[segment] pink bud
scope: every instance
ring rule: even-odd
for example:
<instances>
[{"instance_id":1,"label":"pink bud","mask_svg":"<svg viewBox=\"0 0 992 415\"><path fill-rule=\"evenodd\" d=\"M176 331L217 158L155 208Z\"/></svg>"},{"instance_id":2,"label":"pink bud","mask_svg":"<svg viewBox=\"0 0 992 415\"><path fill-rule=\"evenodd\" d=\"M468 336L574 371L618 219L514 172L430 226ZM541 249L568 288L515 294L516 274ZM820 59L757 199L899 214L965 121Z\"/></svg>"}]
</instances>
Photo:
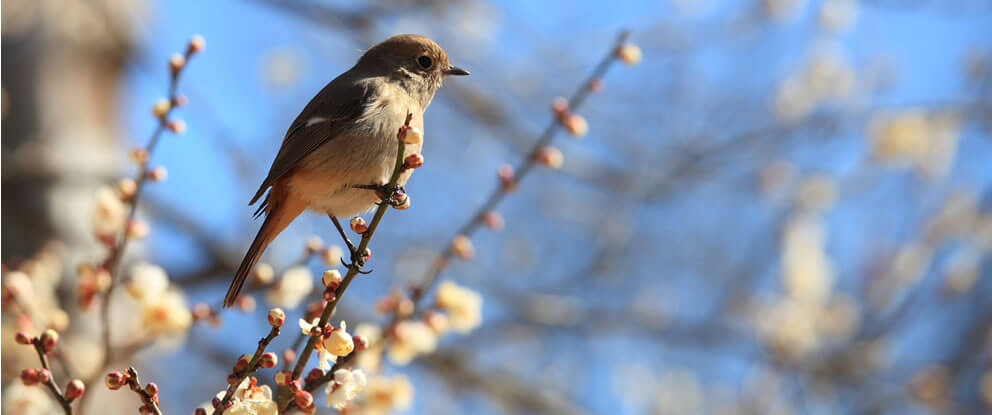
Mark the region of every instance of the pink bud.
<instances>
[{"instance_id":1,"label":"pink bud","mask_svg":"<svg viewBox=\"0 0 992 415\"><path fill-rule=\"evenodd\" d=\"M569 109L569 104L568 100L560 96L553 99L552 104L552 109L554 114L559 118L568 113Z\"/></svg>"},{"instance_id":2,"label":"pink bud","mask_svg":"<svg viewBox=\"0 0 992 415\"><path fill-rule=\"evenodd\" d=\"M59 339L59 334L55 330L51 329L46 329L42 334L40 338L43 347L46 352L50 352L54 349Z\"/></svg>"},{"instance_id":3,"label":"pink bud","mask_svg":"<svg viewBox=\"0 0 992 415\"><path fill-rule=\"evenodd\" d=\"M167 128L173 133L179 135L184 134L187 128L185 121L178 119L174 119L167 122Z\"/></svg>"},{"instance_id":4,"label":"pink bud","mask_svg":"<svg viewBox=\"0 0 992 415\"><path fill-rule=\"evenodd\" d=\"M306 408L313 405L313 397L308 391L300 389L294 392L294 398L296 403L299 408Z\"/></svg>"},{"instance_id":5,"label":"pink bud","mask_svg":"<svg viewBox=\"0 0 992 415\"><path fill-rule=\"evenodd\" d=\"M368 229L368 227L365 220L361 217L355 216L350 221L350 226L353 231L358 234L364 234Z\"/></svg>"},{"instance_id":6,"label":"pink bud","mask_svg":"<svg viewBox=\"0 0 992 415\"><path fill-rule=\"evenodd\" d=\"M571 114L564 118L564 126L570 135L577 138L586 135L588 131L588 123L583 117L577 114Z\"/></svg>"},{"instance_id":7,"label":"pink bud","mask_svg":"<svg viewBox=\"0 0 992 415\"><path fill-rule=\"evenodd\" d=\"M252 312L256 307L256 301L254 297L250 295L240 295L236 300L236 305L240 311L248 313Z\"/></svg>"},{"instance_id":8,"label":"pink bud","mask_svg":"<svg viewBox=\"0 0 992 415\"><path fill-rule=\"evenodd\" d=\"M336 292L336 288L328 287L326 287L322 295L323 300L328 302L332 302L336 300L337 296Z\"/></svg>"},{"instance_id":9,"label":"pink bud","mask_svg":"<svg viewBox=\"0 0 992 415\"><path fill-rule=\"evenodd\" d=\"M355 346L355 351L359 351L367 349L369 345L367 340L364 336L354 335L353 338L353 342Z\"/></svg>"},{"instance_id":10,"label":"pink bud","mask_svg":"<svg viewBox=\"0 0 992 415\"><path fill-rule=\"evenodd\" d=\"M15 334L15 342L22 345L28 345L32 344L32 339L30 335L25 331L20 331Z\"/></svg>"},{"instance_id":11,"label":"pink bud","mask_svg":"<svg viewBox=\"0 0 992 415\"><path fill-rule=\"evenodd\" d=\"M280 327L284 324L286 317L285 312L280 308L274 308L269 311L268 316L268 321L272 327Z\"/></svg>"},{"instance_id":12,"label":"pink bud","mask_svg":"<svg viewBox=\"0 0 992 415\"><path fill-rule=\"evenodd\" d=\"M240 378L237 374L233 373L232 373L228 375L226 380L229 385L235 385L239 383L240 383L241 379Z\"/></svg>"},{"instance_id":13,"label":"pink bud","mask_svg":"<svg viewBox=\"0 0 992 415\"><path fill-rule=\"evenodd\" d=\"M192 37L187 47L187 55L192 55L196 53L202 52L205 48L205 40L202 36L197 34Z\"/></svg>"},{"instance_id":14,"label":"pink bud","mask_svg":"<svg viewBox=\"0 0 992 415\"><path fill-rule=\"evenodd\" d=\"M176 95L171 101L173 107L182 107L188 104L188 98L184 95Z\"/></svg>"},{"instance_id":15,"label":"pink bud","mask_svg":"<svg viewBox=\"0 0 992 415\"><path fill-rule=\"evenodd\" d=\"M275 373L274 378L276 384L280 386L285 386L291 380L292 372L288 370L280 370Z\"/></svg>"},{"instance_id":16,"label":"pink bud","mask_svg":"<svg viewBox=\"0 0 992 415\"><path fill-rule=\"evenodd\" d=\"M602 92L604 88L604 84L602 80L598 78L597 78L595 79L594 79L588 84L588 88L591 92L596 93Z\"/></svg>"},{"instance_id":17,"label":"pink bud","mask_svg":"<svg viewBox=\"0 0 992 415\"><path fill-rule=\"evenodd\" d=\"M149 227L147 223L141 220L137 219L129 220L126 226L126 237L129 239L142 239L148 235L149 231Z\"/></svg>"},{"instance_id":18,"label":"pink bud","mask_svg":"<svg viewBox=\"0 0 992 415\"><path fill-rule=\"evenodd\" d=\"M454 237L451 244L452 251L459 257L465 260L471 260L474 256L474 248L472 242L467 236L459 234Z\"/></svg>"},{"instance_id":19,"label":"pink bud","mask_svg":"<svg viewBox=\"0 0 992 415\"><path fill-rule=\"evenodd\" d=\"M69 382L66 387L65 396L69 401L71 401L80 397L85 393L85 384L80 380L76 379Z\"/></svg>"},{"instance_id":20,"label":"pink bud","mask_svg":"<svg viewBox=\"0 0 992 415\"><path fill-rule=\"evenodd\" d=\"M206 409L202 408L196 408L194 411L193 415L207 415L207 413Z\"/></svg>"},{"instance_id":21,"label":"pink bud","mask_svg":"<svg viewBox=\"0 0 992 415\"><path fill-rule=\"evenodd\" d=\"M265 352L260 358L258 362L259 367L266 369L274 367L278 362L277 355L273 352Z\"/></svg>"},{"instance_id":22,"label":"pink bud","mask_svg":"<svg viewBox=\"0 0 992 415\"><path fill-rule=\"evenodd\" d=\"M325 374L321 369L317 368L313 368L307 375L305 378L305 383L314 383Z\"/></svg>"},{"instance_id":23,"label":"pink bud","mask_svg":"<svg viewBox=\"0 0 992 415\"><path fill-rule=\"evenodd\" d=\"M498 176L504 191L509 191L514 190L516 186L514 180L515 180L513 167L508 164L502 164L499 168L498 172Z\"/></svg>"},{"instance_id":24,"label":"pink bud","mask_svg":"<svg viewBox=\"0 0 992 415\"><path fill-rule=\"evenodd\" d=\"M234 366L233 369L234 372L239 372L243 371L248 368L251 360L253 356L248 354L244 354L239 357Z\"/></svg>"},{"instance_id":25,"label":"pink bud","mask_svg":"<svg viewBox=\"0 0 992 415\"><path fill-rule=\"evenodd\" d=\"M331 269L324 272L322 276L322 282L325 287L335 289L339 286L342 281L342 277L339 271L335 269Z\"/></svg>"},{"instance_id":26,"label":"pink bud","mask_svg":"<svg viewBox=\"0 0 992 415\"><path fill-rule=\"evenodd\" d=\"M545 167L556 169L561 167L563 163L563 156L560 150L552 146L548 146L539 150L536 155L536 160Z\"/></svg>"},{"instance_id":27,"label":"pink bud","mask_svg":"<svg viewBox=\"0 0 992 415\"><path fill-rule=\"evenodd\" d=\"M501 214L495 211L489 211L485 213L483 220L489 229L495 231L501 231L504 227L504 220Z\"/></svg>"},{"instance_id":28,"label":"pink bud","mask_svg":"<svg viewBox=\"0 0 992 415\"><path fill-rule=\"evenodd\" d=\"M424 158L422 154L418 153L415 153L408 156L404 160L404 168L411 169L415 169L421 167L424 163Z\"/></svg>"},{"instance_id":29,"label":"pink bud","mask_svg":"<svg viewBox=\"0 0 992 415\"><path fill-rule=\"evenodd\" d=\"M31 386L38 383L38 375L36 370L32 369L23 369L20 375L20 378L23 384L27 386Z\"/></svg>"},{"instance_id":30,"label":"pink bud","mask_svg":"<svg viewBox=\"0 0 992 415\"><path fill-rule=\"evenodd\" d=\"M296 358L296 351L290 348L288 348L283 351L282 355L283 360L287 363L285 364L290 364L294 362Z\"/></svg>"},{"instance_id":31,"label":"pink bud","mask_svg":"<svg viewBox=\"0 0 992 415\"><path fill-rule=\"evenodd\" d=\"M148 171L146 176L148 179L157 182L162 182L167 178L168 174L167 169L163 166L157 166Z\"/></svg>"},{"instance_id":32,"label":"pink bud","mask_svg":"<svg viewBox=\"0 0 992 415\"><path fill-rule=\"evenodd\" d=\"M156 383L152 382L148 383L145 387L145 393L151 396L157 396L159 392L159 388Z\"/></svg>"},{"instance_id":33,"label":"pink bud","mask_svg":"<svg viewBox=\"0 0 992 415\"><path fill-rule=\"evenodd\" d=\"M105 378L105 383L108 388L112 390L117 390L126 384L127 380L127 376L121 372L115 371L107 374Z\"/></svg>"},{"instance_id":34,"label":"pink bud","mask_svg":"<svg viewBox=\"0 0 992 415\"><path fill-rule=\"evenodd\" d=\"M148 151L142 148L134 148L129 153L129 158L134 162L138 164L143 164L147 162L149 158L149 154Z\"/></svg>"},{"instance_id":35,"label":"pink bud","mask_svg":"<svg viewBox=\"0 0 992 415\"><path fill-rule=\"evenodd\" d=\"M51 378L51 374L49 370L42 368L36 370L37 381L40 383L47 383Z\"/></svg>"},{"instance_id":36,"label":"pink bud","mask_svg":"<svg viewBox=\"0 0 992 415\"><path fill-rule=\"evenodd\" d=\"M185 57L179 54L173 54L169 60L169 65L172 76L176 76L181 69L185 66L186 62Z\"/></svg>"}]
</instances>

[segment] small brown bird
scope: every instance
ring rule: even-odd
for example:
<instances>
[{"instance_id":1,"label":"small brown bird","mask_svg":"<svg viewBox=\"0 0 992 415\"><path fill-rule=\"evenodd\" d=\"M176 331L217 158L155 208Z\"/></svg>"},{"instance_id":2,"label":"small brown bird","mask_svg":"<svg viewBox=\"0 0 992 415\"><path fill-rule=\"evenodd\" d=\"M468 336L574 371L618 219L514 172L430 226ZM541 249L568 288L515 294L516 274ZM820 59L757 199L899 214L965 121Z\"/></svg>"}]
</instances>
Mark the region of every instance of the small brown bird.
<instances>
[{"instance_id":1,"label":"small brown bird","mask_svg":"<svg viewBox=\"0 0 992 415\"><path fill-rule=\"evenodd\" d=\"M250 202L254 204L269 190L255 215L265 212L265 220L247 252L225 297L225 307L231 307L265 248L305 209L329 215L344 238L344 233L335 217L355 215L369 210L379 201L375 192L351 186L386 182L392 173L396 156L396 133L403 124L408 113L413 115L410 125L423 131L423 114L445 77L452 75L469 75L467 71L451 65L446 52L431 39L416 35L398 35L385 40L366 51L354 66L327 84L305 107L289 128L267 176ZM419 153L422 145L407 145L405 155ZM409 170L400 176L399 185L405 184L410 174Z\"/></svg>"}]
</instances>

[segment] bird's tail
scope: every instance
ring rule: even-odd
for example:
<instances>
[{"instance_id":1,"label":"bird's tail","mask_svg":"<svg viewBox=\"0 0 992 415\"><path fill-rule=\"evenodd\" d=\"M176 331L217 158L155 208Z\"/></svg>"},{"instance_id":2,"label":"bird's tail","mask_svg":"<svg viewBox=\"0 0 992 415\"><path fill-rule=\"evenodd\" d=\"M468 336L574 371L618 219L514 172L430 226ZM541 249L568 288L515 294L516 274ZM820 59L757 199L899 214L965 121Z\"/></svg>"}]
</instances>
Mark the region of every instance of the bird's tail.
<instances>
[{"instance_id":1,"label":"bird's tail","mask_svg":"<svg viewBox=\"0 0 992 415\"><path fill-rule=\"evenodd\" d=\"M267 199L269 203L265 219L238 269L224 300L224 306L230 308L234 303L258 260L265 249L306 207L306 202L298 198L292 197L286 189L279 185L273 186Z\"/></svg>"}]
</instances>

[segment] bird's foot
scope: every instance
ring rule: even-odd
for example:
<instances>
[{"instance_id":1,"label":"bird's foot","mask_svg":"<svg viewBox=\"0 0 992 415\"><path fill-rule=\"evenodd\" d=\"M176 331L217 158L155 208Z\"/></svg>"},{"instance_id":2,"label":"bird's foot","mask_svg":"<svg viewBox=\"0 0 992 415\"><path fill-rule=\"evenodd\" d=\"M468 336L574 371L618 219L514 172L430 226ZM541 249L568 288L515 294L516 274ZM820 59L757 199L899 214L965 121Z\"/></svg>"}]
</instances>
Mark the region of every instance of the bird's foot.
<instances>
[{"instance_id":1,"label":"bird's foot","mask_svg":"<svg viewBox=\"0 0 992 415\"><path fill-rule=\"evenodd\" d=\"M352 185L353 188L363 189L375 191L380 200L377 204L387 203L394 207L403 206L407 201L408 197L405 189L403 186L399 186L386 184L374 184L370 185Z\"/></svg>"}]
</instances>

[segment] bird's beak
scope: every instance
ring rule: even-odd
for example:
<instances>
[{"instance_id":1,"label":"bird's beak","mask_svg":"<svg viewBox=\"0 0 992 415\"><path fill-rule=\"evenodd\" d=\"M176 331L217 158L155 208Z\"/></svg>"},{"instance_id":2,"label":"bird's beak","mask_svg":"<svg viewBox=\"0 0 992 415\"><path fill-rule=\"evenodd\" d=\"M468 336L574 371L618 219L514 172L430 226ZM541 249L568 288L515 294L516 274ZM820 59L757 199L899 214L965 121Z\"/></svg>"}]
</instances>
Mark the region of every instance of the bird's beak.
<instances>
[{"instance_id":1,"label":"bird's beak","mask_svg":"<svg viewBox=\"0 0 992 415\"><path fill-rule=\"evenodd\" d=\"M451 66L446 69L442 70L445 75L454 75L461 76L470 75L469 71L453 66Z\"/></svg>"}]
</instances>

